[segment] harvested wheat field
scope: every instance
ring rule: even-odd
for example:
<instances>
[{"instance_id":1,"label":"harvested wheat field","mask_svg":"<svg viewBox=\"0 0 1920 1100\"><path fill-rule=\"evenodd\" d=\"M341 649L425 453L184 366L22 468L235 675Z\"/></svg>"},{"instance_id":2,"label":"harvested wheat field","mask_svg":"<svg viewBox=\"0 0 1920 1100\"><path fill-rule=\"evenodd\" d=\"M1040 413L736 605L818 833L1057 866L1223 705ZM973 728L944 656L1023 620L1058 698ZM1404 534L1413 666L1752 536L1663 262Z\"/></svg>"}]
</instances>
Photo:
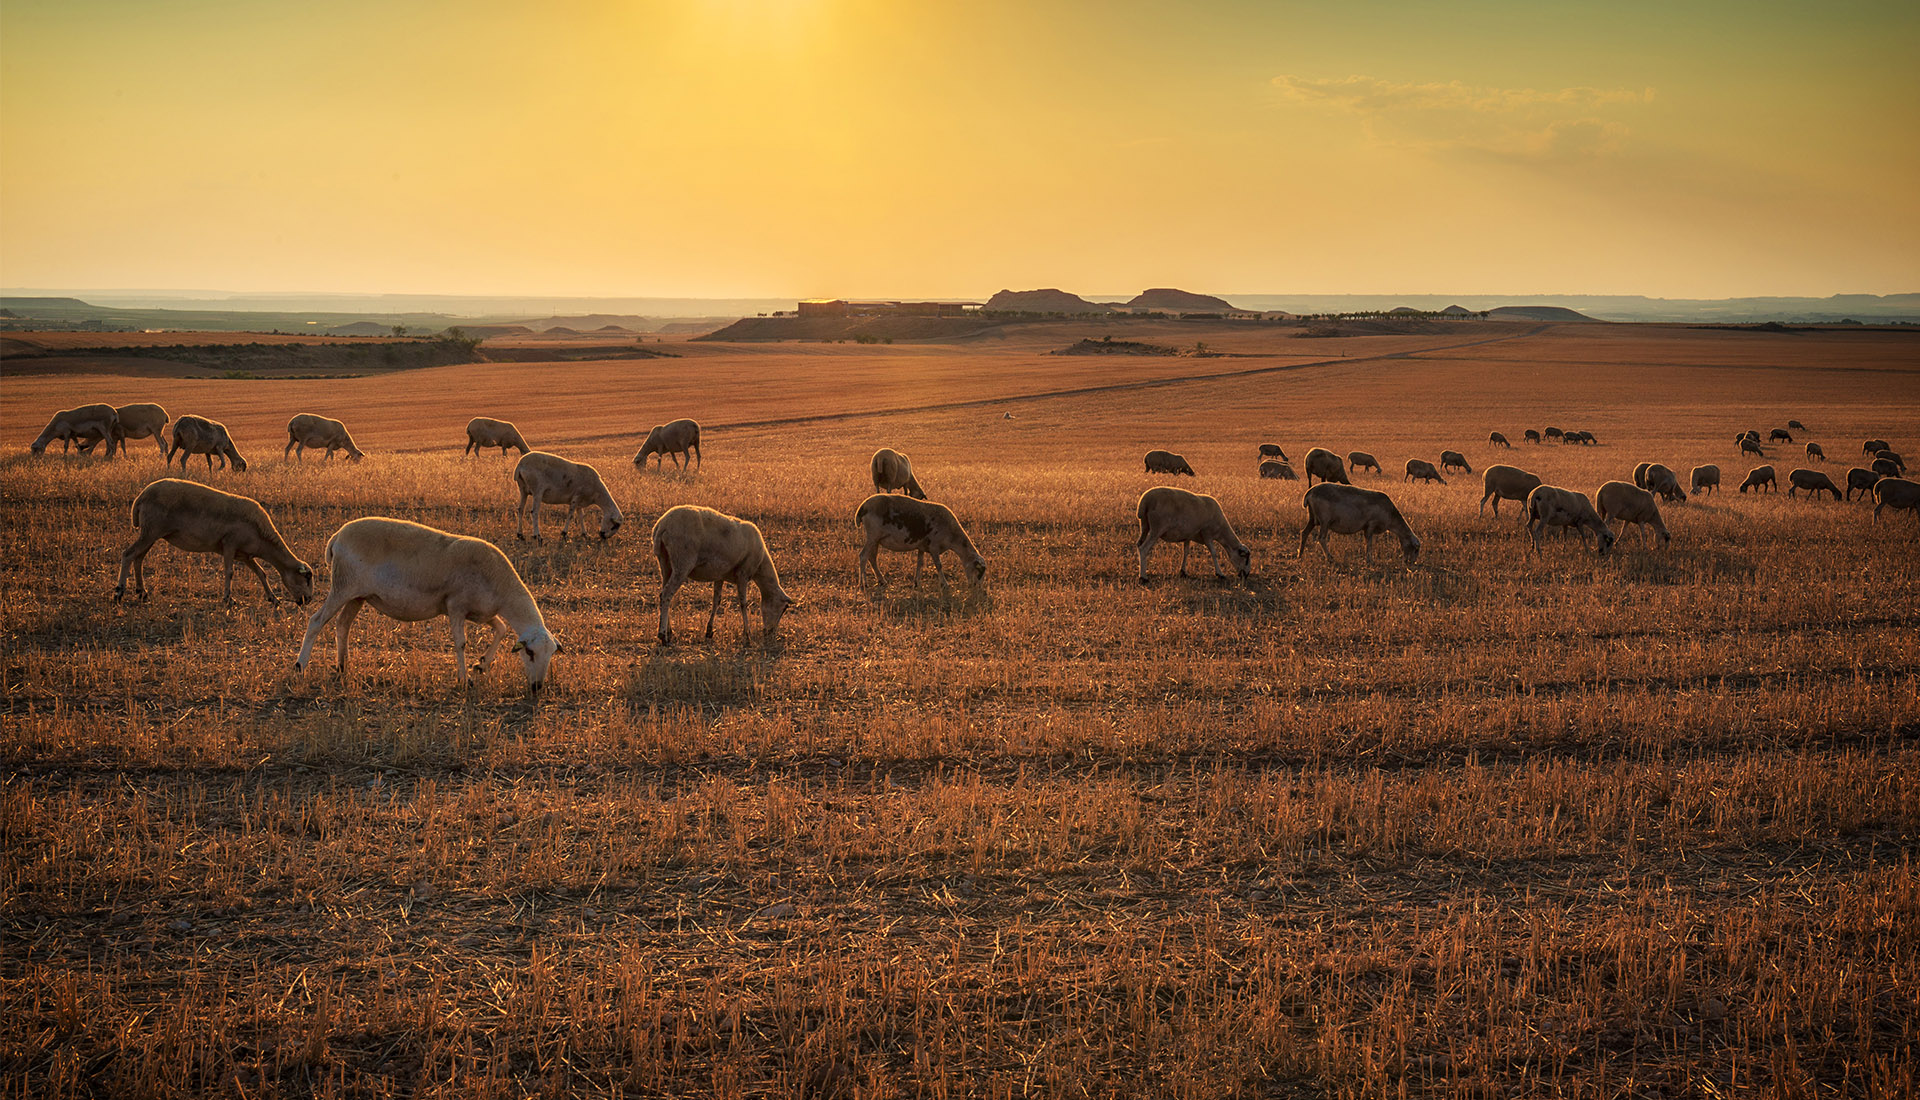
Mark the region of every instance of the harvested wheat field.
<instances>
[{"instance_id":1,"label":"harvested wheat field","mask_svg":"<svg viewBox=\"0 0 1920 1100\"><path fill-rule=\"evenodd\" d=\"M1475 322L1315 340L1296 329L1084 324L1016 326L939 345L658 344L678 357L598 363L479 363L341 380L250 380L97 373L101 361L5 379L1 466L0 1059L7 1096L1471 1097L1913 1096L1920 1062L1920 538L1915 515L1785 492L1796 466L1845 477L1870 436L1920 454L1920 336L1912 330L1761 331ZM163 470L147 443L114 460L25 451L55 409L146 400L227 423L251 468L244 475L191 463L186 476L258 498L327 591L324 542L347 519L386 513L493 540L510 556L564 648L538 696L511 659L459 687L445 624L359 616L348 676L335 676L330 630L305 674L291 669L312 607L269 606L244 568L223 607L219 556L152 551L146 603L111 599L134 496ZM743 636L731 589L706 642L707 586L691 582L673 604L678 645L656 645L659 576L648 529L675 503L701 503L757 522L796 605L771 643ZM1503 461L1585 494L1647 462L1722 468L1722 491L1661 505L1672 546L1652 551L1636 529L1603 557L1570 536L1528 539L1516 503L1480 515L1481 468ZM855 580L869 455L883 445L908 453L920 483L963 521L989 565L983 589L912 580L912 555L882 553L883 592ZM470 416L514 420L533 446L596 464L627 518L613 539L514 540L512 455L461 456ZM1424 545L1409 567L1392 536L1297 554L1305 483L1257 479L1257 444L1374 453L1387 472L1352 480L1390 493ZM1171 482L1216 497L1254 557L1250 579L1216 582L1208 556L1161 545L1138 583L1136 498ZM638 472L631 460L649 426L686 415L703 423L701 469ZM287 418L308 411L344 420L367 460L282 460ZM1739 431L1808 424L1766 451L1782 491L1743 494ZM1047 353L1101 335L1226 355L1063 357ZM1409 484L1401 465L1459 449L1474 473ZM1151 448L1183 453L1197 478L1144 475ZM1545 426L1593 431L1596 446L1520 442Z\"/></svg>"}]
</instances>

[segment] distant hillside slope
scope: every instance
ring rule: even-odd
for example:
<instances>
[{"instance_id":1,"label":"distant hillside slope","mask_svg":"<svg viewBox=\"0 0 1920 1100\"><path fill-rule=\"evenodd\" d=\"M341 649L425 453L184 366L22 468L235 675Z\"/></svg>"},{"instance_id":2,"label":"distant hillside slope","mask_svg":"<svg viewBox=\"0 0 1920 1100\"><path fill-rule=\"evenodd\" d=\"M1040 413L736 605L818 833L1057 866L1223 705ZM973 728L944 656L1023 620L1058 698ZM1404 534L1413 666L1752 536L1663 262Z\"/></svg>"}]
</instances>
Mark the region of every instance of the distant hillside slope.
<instances>
[{"instance_id":1,"label":"distant hillside slope","mask_svg":"<svg viewBox=\"0 0 1920 1100\"><path fill-rule=\"evenodd\" d=\"M850 340L866 342L881 341L940 340L969 334L993 327L996 322L976 317L926 317L904 316L840 317L787 317L743 318L721 329L692 339L719 342L759 342L789 340L813 341Z\"/></svg>"},{"instance_id":2,"label":"distant hillside slope","mask_svg":"<svg viewBox=\"0 0 1920 1100\"><path fill-rule=\"evenodd\" d=\"M1567 322L1586 322L1601 323L1596 319L1565 307L1533 305L1529 306L1501 306L1488 311L1488 318L1498 320L1558 321Z\"/></svg>"},{"instance_id":3,"label":"distant hillside slope","mask_svg":"<svg viewBox=\"0 0 1920 1100\"><path fill-rule=\"evenodd\" d=\"M1092 313L1107 312L1107 307L1093 303L1077 295L1054 288L1022 291L1002 290L992 296L982 308L989 311L1044 313Z\"/></svg>"},{"instance_id":4,"label":"distant hillside slope","mask_svg":"<svg viewBox=\"0 0 1920 1100\"><path fill-rule=\"evenodd\" d=\"M1232 304L1220 298L1173 288L1150 288L1126 303L1130 308L1163 311L1223 312L1235 309Z\"/></svg>"}]
</instances>

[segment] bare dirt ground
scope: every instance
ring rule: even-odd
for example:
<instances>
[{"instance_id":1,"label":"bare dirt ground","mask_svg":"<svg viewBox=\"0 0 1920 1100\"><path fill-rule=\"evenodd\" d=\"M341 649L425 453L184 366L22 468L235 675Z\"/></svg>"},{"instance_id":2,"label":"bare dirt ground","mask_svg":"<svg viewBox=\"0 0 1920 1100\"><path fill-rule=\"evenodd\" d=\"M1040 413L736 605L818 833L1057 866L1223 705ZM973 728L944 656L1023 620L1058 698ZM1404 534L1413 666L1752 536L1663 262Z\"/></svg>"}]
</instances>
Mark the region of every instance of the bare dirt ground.
<instances>
[{"instance_id":1,"label":"bare dirt ground","mask_svg":"<svg viewBox=\"0 0 1920 1100\"><path fill-rule=\"evenodd\" d=\"M1374 1096L1911 1096L1920 1064L1920 522L1854 502L1739 494L1738 430L1808 424L1767 460L1844 475L1869 435L1920 452L1920 343L1903 331L1759 333L1642 326L1467 324L1434 333L1310 339L1168 325L1113 337L1222 347L1255 358L1049 357L1101 327L1035 326L950 345L665 344L683 359L471 365L323 382L35 375L0 381L0 671L0 1079L9 1095ZM50 412L90 400L151 400L228 422L252 469L188 475L259 498L308 562L346 519L393 513L499 542L567 647L537 702L509 662L459 689L444 626L359 617L350 675L291 671L306 612L267 605L244 570L223 608L217 558L154 550L147 604L110 601L132 497L163 470L146 440L114 462L24 452ZM646 531L679 502L705 503L759 522L798 607L767 647L724 608L708 643L695 584L674 605L681 645L655 646L658 576ZM1721 465L1724 491L1663 507L1674 545L1657 553L1630 536L1603 558L1562 537L1532 553L1510 505L1481 516L1479 470L1506 461L1585 492L1646 462ZM990 564L984 592L912 582L910 558L886 555L887 590L857 586L854 514L878 445L908 452L925 487L966 523ZM1297 559L1303 483L1257 480L1255 444L1373 451L1387 471L1353 480L1391 492L1426 543L1417 566L1347 538ZM509 457L459 455L470 415L513 418L535 444L599 466L628 518L613 541L514 541ZM1133 549L1144 450L1184 452L1255 553L1251 579L1221 584L1162 546L1142 587ZM647 426L682 415L706 425L700 472L637 472L630 460ZM282 462L286 418L304 410L344 418L368 460ZM1476 471L1433 486L1400 481L1401 463L1461 449ZM1523 428L1589 428L1600 446L1523 445Z\"/></svg>"}]
</instances>

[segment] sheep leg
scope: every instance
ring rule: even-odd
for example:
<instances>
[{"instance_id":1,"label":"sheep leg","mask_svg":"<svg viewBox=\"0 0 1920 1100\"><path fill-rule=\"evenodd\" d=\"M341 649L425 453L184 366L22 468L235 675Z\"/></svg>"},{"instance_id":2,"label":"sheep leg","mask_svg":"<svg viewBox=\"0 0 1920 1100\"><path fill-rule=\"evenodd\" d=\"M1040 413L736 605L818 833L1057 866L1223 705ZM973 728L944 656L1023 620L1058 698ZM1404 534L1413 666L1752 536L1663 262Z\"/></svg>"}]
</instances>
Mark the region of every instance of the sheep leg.
<instances>
[{"instance_id":1,"label":"sheep leg","mask_svg":"<svg viewBox=\"0 0 1920 1100\"><path fill-rule=\"evenodd\" d=\"M494 616L486 625L490 628L491 638L486 649L472 669L473 673L484 673L492 662L502 642L510 630L499 616Z\"/></svg>"},{"instance_id":2,"label":"sheep leg","mask_svg":"<svg viewBox=\"0 0 1920 1100\"><path fill-rule=\"evenodd\" d=\"M947 579L944 574L944 570L940 553L934 552L932 558L943 595L950 595L950 589ZM921 551L922 557L926 557L926 551Z\"/></svg>"},{"instance_id":3,"label":"sheep leg","mask_svg":"<svg viewBox=\"0 0 1920 1100\"><path fill-rule=\"evenodd\" d=\"M1330 548L1330 541L1331 527L1321 526L1317 532L1317 539L1329 564L1333 564L1335 560L1331 557Z\"/></svg>"},{"instance_id":4,"label":"sheep leg","mask_svg":"<svg viewBox=\"0 0 1920 1100\"><path fill-rule=\"evenodd\" d=\"M698 460L701 467L703 468L703 459L698 442L695 442L692 446L693 457Z\"/></svg>"},{"instance_id":5,"label":"sheep leg","mask_svg":"<svg viewBox=\"0 0 1920 1100\"><path fill-rule=\"evenodd\" d=\"M238 560L247 566L256 576L270 605L275 605L279 602L278 597L272 590L269 584L267 576L253 557L246 555L240 555Z\"/></svg>"},{"instance_id":6,"label":"sheep leg","mask_svg":"<svg viewBox=\"0 0 1920 1100\"><path fill-rule=\"evenodd\" d=\"M123 551L120 572L114 593L116 602L124 596L128 572L132 571L135 579L136 595L142 599L146 598L143 564L145 556L157 539L157 534L151 535L143 531L137 539Z\"/></svg>"},{"instance_id":7,"label":"sheep leg","mask_svg":"<svg viewBox=\"0 0 1920 1100\"><path fill-rule=\"evenodd\" d=\"M1221 570L1219 555L1219 549L1215 542L1209 539L1206 543L1209 553L1215 579L1220 580L1228 579L1227 575L1223 574Z\"/></svg>"},{"instance_id":8,"label":"sheep leg","mask_svg":"<svg viewBox=\"0 0 1920 1100\"><path fill-rule=\"evenodd\" d=\"M1364 557L1367 564L1371 566L1371 545L1374 533L1370 530L1364 532Z\"/></svg>"},{"instance_id":9,"label":"sheep leg","mask_svg":"<svg viewBox=\"0 0 1920 1100\"><path fill-rule=\"evenodd\" d=\"M535 528L534 541L539 542L544 542L541 519L542 499L538 493L531 496L532 516Z\"/></svg>"},{"instance_id":10,"label":"sheep leg","mask_svg":"<svg viewBox=\"0 0 1920 1100\"><path fill-rule=\"evenodd\" d=\"M1296 553L1296 560L1304 555L1305 547L1314 528L1314 524L1311 519L1302 529L1299 546Z\"/></svg>"},{"instance_id":11,"label":"sheep leg","mask_svg":"<svg viewBox=\"0 0 1920 1100\"><path fill-rule=\"evenodd\" d=\"M710 609L709 620L706 627L705 636L708 640L712 640L717 612L723 593L724 581L715 581L713 587L713 597ZM743 637L746 629L746 624L744 608L744 590L741 589L741 604L743 611Z\"/></svg>"},{"instance_id":12,"label":"sheep leg","mask_svg":"<svg viewBox=\"0 0 1920 1100\"><path fill-rule=\"evenodd\" d=\"M914 584L917 589L922 579L926 555L925 549L916 550L916 567L914 577Z\"/></svg>"},{"instance_id":13,"label":"sheep leg","mask_svg":"<svg viewBox=\"0 0 1920 1100\"><path fill-rule=\"evenodd\" d=\"M1182 544L1183 548L1179 575L1183 577L1188 576L1186 568L1191 547L1191 541L1187 541Z\"/></svg>"},{"instance_id":14,"label":"sheep leg","mask_svg":"<svg viewBox=\"0 0 1920 1100\"><path fill-rule=\"evenodd\" d=\"M466 638L464 613L461 608L449 607L447 614L457 674L463 686L467 686L472 683L465 659Z\"/></svg>"},{"instance_id":15,"label":"sheep leg","mask_svg":"<svg viewBox=\"0 0 1920 1100\"><path fill-rule=\"evenodd\" d=\"M298 437L290 436L289 441L283 449L283 459L294 450Z\"/></svg>"},{"instance_id":16,"label":"sheep leg","mask_svg":"<svg viewBox=\"0 0 1920 1100\"><path fill-rule=\"evenodd\" d=\"M1139 579L1142 584L1148 583L1147 567L1152 548L1157 544L1157 535L1143 518L1141 535L1137 546L1139 561Z\"/></svg>"},{"instance_id":17,"label":"sheep leg","mask_svg":"<svg viewBox=\"0 0 1920 1100\"><path fill-rule=\"evenodd\" d=\"M516 509L516 539L524 541L524 524L529 494L523 488Z\"/></svg>"},{"instance_id":18,"label":"sheep leg","mask_svg":"<svg viewBox=\"0 0 1920 1100\"><path fill-rule=\"evenodd\" d=\"M363 599L355 598L346 602L342 608L336 623L337 641L337 670L343 678L347 671L348 647L350 628L364 603Z\"/></svg>"},{"instance_id":19,"label":"sheep leg","mask_svg":"<svg viewBox=\"0 0 1920 1100\"><path fill-rule=\"evenodd\" d=\"M858 583L863 587L865 582L865 573L868 568L872 569L877 589L884 589L886 582L877 565L877 550L880 538L870 536L866 541L857 560L857 573Z\"/></svg>"},{"instance_id":20,"label":"sheep leg","mask_svg":"<svg viewBox=\"0 0 1920 1100\"><path fill-rule=\"evenodd\" d=\"M742 646L748 644L751 636L748 606L745 588L746 578L737 578L734 583L742 621ZM716 595L720 586L716 583Z\"/></svg>"}]
</instances>

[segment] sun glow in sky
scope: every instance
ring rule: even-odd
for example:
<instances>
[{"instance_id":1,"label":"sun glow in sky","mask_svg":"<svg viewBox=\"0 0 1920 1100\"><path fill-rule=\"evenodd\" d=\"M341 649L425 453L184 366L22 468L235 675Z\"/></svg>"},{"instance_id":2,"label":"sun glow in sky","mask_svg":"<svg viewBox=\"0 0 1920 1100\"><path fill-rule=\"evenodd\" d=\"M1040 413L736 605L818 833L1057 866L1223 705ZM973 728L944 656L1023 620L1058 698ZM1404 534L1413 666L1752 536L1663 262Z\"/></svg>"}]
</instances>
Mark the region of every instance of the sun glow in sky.
<instances>
[{"instance_id":1,"label":"sun glow in sky","mask_svg":"<svg viewBox=\"0 0 1920 1100\"><path fill-rule=\"evenodd\" d=\"M905 3L857 0L295 3L290 0L8 0L0 9L0 286L509 294L767 296L834 294L981 297L1003 287L1057 286L1098 295L1168 285L1219 293L1636 293L1682 297L1920 291L1920 5L1901 3L1281 3Z\"/></svg>"}]
</instances>

